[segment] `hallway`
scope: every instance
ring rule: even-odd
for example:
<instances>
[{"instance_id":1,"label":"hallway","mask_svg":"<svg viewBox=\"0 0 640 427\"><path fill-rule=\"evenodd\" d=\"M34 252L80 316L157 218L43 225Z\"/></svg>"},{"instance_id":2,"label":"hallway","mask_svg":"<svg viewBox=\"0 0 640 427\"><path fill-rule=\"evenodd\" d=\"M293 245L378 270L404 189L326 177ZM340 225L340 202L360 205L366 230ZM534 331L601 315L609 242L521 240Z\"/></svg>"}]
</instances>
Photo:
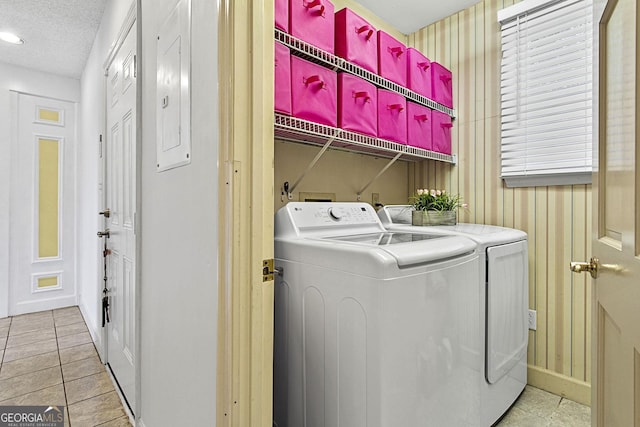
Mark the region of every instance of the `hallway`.
<instances>
[{"instance_id":1,"label":"hallway","mask_svg":"<svg viewBox=\"0 0 640 427\"><path fill-rule=\"evenodd\" d=\"M0 319L0 405L52 405L65 406L65 426L82 427L122 427L131 425L105 366L101 363L78 306L65 308Z\"/></svg>"}]
</instances>

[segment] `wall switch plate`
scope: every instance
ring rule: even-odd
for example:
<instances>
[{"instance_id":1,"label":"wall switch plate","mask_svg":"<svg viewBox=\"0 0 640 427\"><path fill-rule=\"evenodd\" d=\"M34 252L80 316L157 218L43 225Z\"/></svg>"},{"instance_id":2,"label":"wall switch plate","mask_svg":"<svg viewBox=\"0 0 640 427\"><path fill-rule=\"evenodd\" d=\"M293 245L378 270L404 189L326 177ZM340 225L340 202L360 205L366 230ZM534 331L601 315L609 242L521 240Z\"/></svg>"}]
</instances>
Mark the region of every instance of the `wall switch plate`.
<instances>
[{"instance_id":1,"label":"wall switch plate","mask_svg":"<svg viewBox=\"0 0 640 427\"><path fill-rule=\"evenodd\" d=\"M537 327L537 314L536 310L533 310L529 309L528 314L528 329L533 330L535 331Z\"/></svg>"}]
</instances>

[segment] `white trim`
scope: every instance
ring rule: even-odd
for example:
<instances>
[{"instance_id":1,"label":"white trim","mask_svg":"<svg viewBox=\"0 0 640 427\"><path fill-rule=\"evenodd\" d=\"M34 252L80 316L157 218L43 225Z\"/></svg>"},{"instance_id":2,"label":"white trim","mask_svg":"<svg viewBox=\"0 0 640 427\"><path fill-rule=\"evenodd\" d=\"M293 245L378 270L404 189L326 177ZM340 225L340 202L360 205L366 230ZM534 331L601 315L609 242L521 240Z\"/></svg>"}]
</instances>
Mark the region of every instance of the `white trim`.
<instances>
[{"instance_id":1,"label":"white trim","mask_svg":"<svg viewBox=\"0 0 640 427\"><path fill-rule=\"evenodd\" d=\"M103 348L101 338L101 326L93 323L89 320L95 317L90 315L90 309L86 307L81 298L78 298L78 306L81 312L88 330L91 336L101 361L104 365Z\"/></svg>"},{"instance_id":2,"label":"white trim","mask_svg":"<svg viewBox=\"0 0 640 427\"><path fill-rule=\"evenodd\" d=\"M64 272L61 270L57 270L57 271L37 273L32 274L31 287L31 293L34 294L51 291L64 289L64 286L62 276ZM43 278L50 278L55 276L57 279L57 285L49 287L42 288L38 287L38 279Z\"/></svg>"},{"instance_id":3,"label":"white trim","mask_svg":"<svg viewBox=\"0 0 640 427\"><path fill-rule=\"evenodd\" d=\"M135 360L135 400L139 405L137 411L137 417L140 422L139 426L145 426L141 418L143 403L142 380L142 310L141 271L140 264L142 248L142 238L136 236L135 243L135 257L136 261L134 294L135 302L135 334L136 338L135 347L135 352L137 356ZM135 168L136 178L135 193L136 191L135 204L134 228L138 234L140 229L139 215L142 211L142 204L141 200L142 188L142 126L143 122L142 117L142 102L143 84L136 82L136 142L135 146L136 154L136 163ZM143 56L142 49L143 34L141 25L137 24L135 29L136 31L136 56L141 65ZM142 0L136 0L138 10L142 9ZM138 425L135 414L132 425Z\"/></svg>"},{"instance_id":4,"label":"white trim","mask_svg":"<svg viewBox=\"0 0 640 427\"><path fill-rule=\"evenodd\" d=\"M508 7L498 11L497 16L498 22L502 24L518 16L538 8L543 7L549 4L559 1L560 0L525 0L521 2Z\"/></svg>"},{"instance_id":5,"label":"white trim","mask_svg":"<svg viewBox=\"0 0 640 427\"><path fill-rule=\"evenodd\" d=\"M65 127L65 109L60 109L42 106L37 104L35 107L36 109L34 123L57 126L61 127ZM55 111L59 113L60 120L56 121L45 120L40 118L40 114L39 114L41 110L46 110Z\"/></svg>"},{"instance_id":6,"label":"white trim","mask_svg":"<svg viewBox=\"0 0 640 427\"><path fill-rule=\"evenodd\" d=\"M32 263L35 264L40 262L55 261L60 261L64 260L63 247L64 232L63 234L64 196L64 146L65 137L56 137L43 134L34 134L34 160L33 183L32 216L32 222L33 226L32 233ZM39 162L40 153L39 148L39 141L43 139L50 140L58 142L58 255L55 257L40 257L38 253L39 243Z\"/></svg>"},{"instance_id":7,"label":"white trim","mask_svg":"<svg viewBox=\"0 0 640 427\"><path fill-rule=\"evenodd\" d=\"M12 202L13 196L12 185L15 181L13 168L11 167L13 152L18 145L19 125L18 104L18 92L10 90L8 94L9 118L9 127L8 131L9 139L9 144L3 148L3 156L6 155L0 163L4 167L2 176L7 180L5 184L0 186L0 192L7 191L3 195L9 203L0 203L0 234L6 236L6 239L0 239L0 253L7 254L6 256L0 256L0 319L9 316L10 310L10 281L15 264L11 262L13 257L11 254L11 238Z\"/></svg>"},{"instance_id":8,"label":"white trim","mask_svg":"<svg viewBox=\"0 0 640 427\"><path fill-rule=\"evenodd\" d=\"M134 0L132 2L118 34L116 38L110 47L108 55L103 64L105 76L108 75L108 70L114 58L127 36L129 32L133 27L137 17L137 2Z\"/></svg>"},{"instance_id":9,"label":"white trim","mask_svg":"<svg viewBox=\"0 0 640 427\"><path fill-rule=\"evenodd\" d=\"M33 301L25 301L16 303L12 308L11 316L14 316L22 314L32 313L42 311L68 307L77 305L77 297L75 294L66 296L54 298L50 298Z\"/></svg>"}]
</instances>

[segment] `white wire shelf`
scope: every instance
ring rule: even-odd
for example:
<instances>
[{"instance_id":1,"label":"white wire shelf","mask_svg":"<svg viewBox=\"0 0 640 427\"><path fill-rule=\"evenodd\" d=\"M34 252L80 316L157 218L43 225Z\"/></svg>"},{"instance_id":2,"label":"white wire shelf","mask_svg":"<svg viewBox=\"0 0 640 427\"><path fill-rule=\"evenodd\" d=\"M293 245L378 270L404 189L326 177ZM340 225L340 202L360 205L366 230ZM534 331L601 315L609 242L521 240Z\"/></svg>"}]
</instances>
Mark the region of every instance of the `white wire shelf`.
<instances>
[{"instance_id":1,"label":"white wire shelf","mask_svg":"<svg viewBox=\"0 0 640 427\"><path fill-rule=\"evenodd\" d=\"M276 28L275 31L275 39L290 48L292 53L310 61L332 69L335 71L344 71L362 78L381 88L393 91L402 95L413 102L426 106L431 109L441 111L455 119L455 110L447 107L382 77L347 61L292 36Z\"/></svg>"},{"instance_id":2,"label":"white wire shelf","mask_svg":"<svg viewBox=\"0 0 640 427\"><path fill-rule=\"evenodd\" d=\"M455 164L457 163L457 157L427 150L365 135L288 116L275 112L274 123L274 136L278 139L318 146L323 146L332 138L331 148L338 149L386 158L393 158L398 156L398 160L415 161L430 159Z\"/></svg>"}]
</instances>

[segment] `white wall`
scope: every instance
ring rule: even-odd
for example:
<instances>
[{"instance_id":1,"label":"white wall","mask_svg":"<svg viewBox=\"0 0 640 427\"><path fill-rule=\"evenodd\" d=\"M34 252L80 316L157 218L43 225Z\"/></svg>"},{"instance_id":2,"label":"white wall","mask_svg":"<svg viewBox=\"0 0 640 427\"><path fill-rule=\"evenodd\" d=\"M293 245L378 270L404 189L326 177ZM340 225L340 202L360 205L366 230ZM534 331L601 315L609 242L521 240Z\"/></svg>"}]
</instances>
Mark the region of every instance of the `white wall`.
<instances>
[{"instance_id":1,"label":"white wall","mask_svg":"<svg viewBox=\"0 0 640 427\"><path fill-rule=\"evenodd\" d=\"M67 78L39 72L7 64L0 62L0 318L8 316L9 268L9 223L10 173L11 119L10 90L75 102L80 102L80 85L77 79ZM77 145L81 144L80 138Z\"/></svg>"},{"instance_id":2,"label":"white wall","mask_svg":"<svg viewBox=\"0 0 640 427\"><path fill-rule=\"evenodd\" d=\"M78 256L77 260L80 289L79 304L93 338L100 352L102 352L100 307L98 303L103 282L102 259L100 255L101 242L95 234L104 224L98 213L102 204L102 196L99 192L102 179L99 156L99 136L104 133L105 78L103 65L134 0L111 0L106 3L104 14L81 79L81 104L79 122L80 123L77 165L79 207L77 240Z\"/></svg>"},{"instance_id":3,"label":"white wall","mask_svg":"<svg viewBox=\"0 0 640 427\"><path fill-rule=\"evenodd\" d=\"M142 0L142 124L141 251L139 267L141 271L141 399L139 406L140 419L146 427L178 426L215 426L217 326L217 189L218 147L217 2L209 0L192 0L191 111L191 164L160 173L156 173L156 38L158 30L177 2L173 0Z\"/></svg>"}]
</instances>

